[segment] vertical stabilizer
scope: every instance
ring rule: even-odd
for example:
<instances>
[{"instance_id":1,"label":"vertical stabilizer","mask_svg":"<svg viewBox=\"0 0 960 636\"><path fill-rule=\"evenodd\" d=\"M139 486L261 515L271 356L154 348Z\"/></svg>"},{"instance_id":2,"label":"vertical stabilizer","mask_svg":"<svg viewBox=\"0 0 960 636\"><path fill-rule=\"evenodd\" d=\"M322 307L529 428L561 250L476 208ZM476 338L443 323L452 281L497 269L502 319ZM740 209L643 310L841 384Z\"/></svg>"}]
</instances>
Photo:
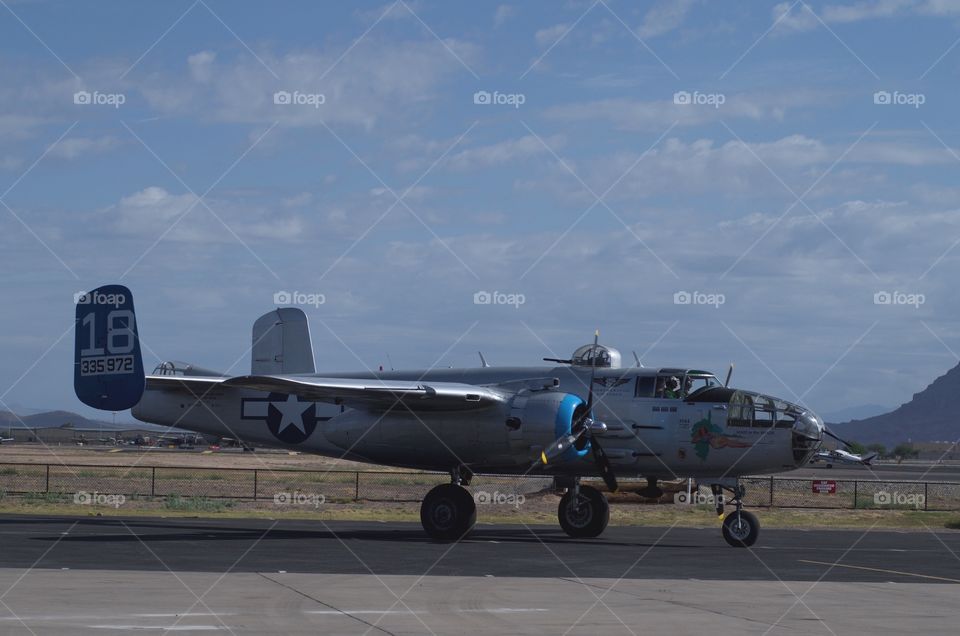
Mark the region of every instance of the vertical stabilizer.
<instances>
[{"instance_id":1,"label":"vertical stabilizer","mask_svg":"<svg viewBox=\"0 0 960 636\"><path fill-rule=\"evenodd\" d=\"M253 344L252 349L251 374L258 375L299 374L315 373L312 345L307 318L303 311L298 308L285 307L273 310L263 315L255 321L252 333Z\"/></svg>"}]
</instances>

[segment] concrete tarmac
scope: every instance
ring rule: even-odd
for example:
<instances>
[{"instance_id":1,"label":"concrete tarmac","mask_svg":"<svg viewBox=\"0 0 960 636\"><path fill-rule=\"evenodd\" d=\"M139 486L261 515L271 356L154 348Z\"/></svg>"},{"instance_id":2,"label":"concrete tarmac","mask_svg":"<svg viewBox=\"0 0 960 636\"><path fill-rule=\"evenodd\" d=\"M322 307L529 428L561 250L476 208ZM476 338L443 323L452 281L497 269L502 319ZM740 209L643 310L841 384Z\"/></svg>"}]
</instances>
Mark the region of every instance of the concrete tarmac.
<instances>
[{"instance_id":1,"label":"concrete tarmac","mask_svg":"<svg viewBox=\"0 0 960 636\"><path fill-rule=\"evenodd\" d=\"M960 589L960 533L936 529L916 532L764 530L754 549L727 547L717 529L612 527L598 540L572 540L552 526L481 525L466 539L453 545L429 541L416 524L363 522L35 517L3 516L0 525L0 634L60 634L206 632L273 634L725 634L956 633L955 608Z\"/></svg>"}]
</instances>

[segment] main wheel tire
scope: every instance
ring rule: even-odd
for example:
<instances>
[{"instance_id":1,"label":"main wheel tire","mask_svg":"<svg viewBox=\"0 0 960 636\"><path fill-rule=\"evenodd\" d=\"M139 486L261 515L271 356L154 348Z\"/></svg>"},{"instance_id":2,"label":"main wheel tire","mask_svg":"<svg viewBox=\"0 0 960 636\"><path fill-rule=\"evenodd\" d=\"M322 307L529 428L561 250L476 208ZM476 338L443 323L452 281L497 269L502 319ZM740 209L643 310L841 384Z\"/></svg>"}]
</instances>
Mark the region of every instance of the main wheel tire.
<instances>
[{"instance_id":1,"label":"main wheel tire","mask_svg":"<svg viewBox=\"0 0 960 636\"><path fill-rule=\"evenodd\" d=\"M474 527L476 520L476 505L472 496L461 486L454 484L442 484L430 490L423 500L420 512L422 526L428 535L435 540L447 541L458 540L467 534Z\"/></svg>"},{"instance_id":2,"label":"main wheel tire","mask_svg":"<svg viewBox=\"0 0 960 636\"><path fill-rule=\"evenodd\" d=\"M608 503L605 496L595 488L588 486L579 486L579 497L574 497L574 489L570 489L561 499L558 509L559 522L565 533L574 538L591 538L599 536L608 525L610 512Z\"/></svg>"},{"instance_id":3,"label":"main wheel tire","mask_svg":"<svg viewBox=\"0 0 960 636\"><path fill-rule=\"evenodd\" d=\"M753 514L746 511L740 510L732 513L725 518L723 522L722 529L723 536L729 545L736 547L748 547L753 545L756 541L758 537L760 528L758 518Z\"/></svg>"}]
</instances>

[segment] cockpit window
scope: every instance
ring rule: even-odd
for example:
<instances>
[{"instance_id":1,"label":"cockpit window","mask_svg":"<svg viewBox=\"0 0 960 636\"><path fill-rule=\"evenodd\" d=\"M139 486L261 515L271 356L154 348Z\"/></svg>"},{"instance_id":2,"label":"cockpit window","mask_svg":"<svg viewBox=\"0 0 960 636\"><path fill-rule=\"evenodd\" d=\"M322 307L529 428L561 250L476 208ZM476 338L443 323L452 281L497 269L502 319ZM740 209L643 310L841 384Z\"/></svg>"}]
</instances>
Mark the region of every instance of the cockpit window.
<instances>
[{"instance_id":1,"label":"cockpit window","mask_svg":"<svg viewBox=\"0 0 960 636\"><path fill-rule=\"evenodd\" d=\"M773 427L780 428L791 428L795 422L799 413L796 407L786 402L762 395L736 391L731 397L728 405L727 422L728 426L733 426L767 428Z\"/></svg>"},{"instance_id":2,"label":"cockpit window","mask_svg":"<svg viewBox=\"0 0 960 636\"><path fill-rule=\"evenodd\" d=\"M721 384L715 376L707 374L703 375L696 375L688 374L685 379L685 388L684 395L689 396L699 391L707 389L721 386Z\"/></svg>"}]
</instances>

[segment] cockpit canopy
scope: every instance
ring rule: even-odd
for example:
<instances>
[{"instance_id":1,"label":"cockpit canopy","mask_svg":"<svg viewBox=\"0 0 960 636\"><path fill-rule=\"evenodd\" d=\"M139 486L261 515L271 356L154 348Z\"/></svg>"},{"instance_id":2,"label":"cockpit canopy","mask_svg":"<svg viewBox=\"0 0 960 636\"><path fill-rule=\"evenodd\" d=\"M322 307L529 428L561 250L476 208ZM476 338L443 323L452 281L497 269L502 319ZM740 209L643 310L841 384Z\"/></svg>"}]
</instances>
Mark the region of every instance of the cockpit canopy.
<instances>
[{"instance_id":1,"label":"cockpit canopy","mask_svg":"<svg viewBox=\"0 0 960 636\"><path fill-rule=\"evenodd\" d=\"M207 369L181 361L163 361L154 368L153 375L158 376L187 376L210 377L225 377L225 375L217 371Z\"/></svg>"}]
</instances>

